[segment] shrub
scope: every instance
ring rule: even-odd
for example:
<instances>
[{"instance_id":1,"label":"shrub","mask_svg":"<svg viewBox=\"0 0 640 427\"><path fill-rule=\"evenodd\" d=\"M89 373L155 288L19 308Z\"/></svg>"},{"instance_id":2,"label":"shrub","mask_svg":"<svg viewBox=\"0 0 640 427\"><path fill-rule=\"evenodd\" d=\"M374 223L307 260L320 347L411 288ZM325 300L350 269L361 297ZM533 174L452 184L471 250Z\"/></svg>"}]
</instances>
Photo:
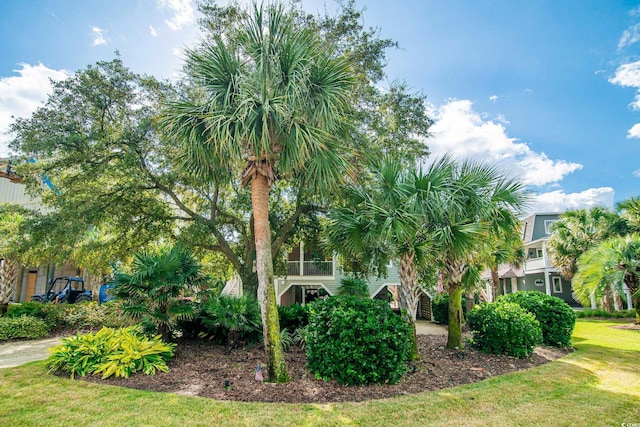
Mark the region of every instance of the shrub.
<instances>
[{"instance_id":1,"label":"shrub","mask_svg":"<svg viewBox=\"0 0 640 427\"><path fill-rule=\"evenodd\" d=\"M38 339L48 335L48 329L46 324L43 320L28 316L23 316L21 317L0 317L0 341L18 338Z\"/></svg>"},{"instance_id":2,"label":"shrub","mask_svg":"<svg viewBox=\"0 0 640 427\"><path fill-rule=\"evenodd\" d=\"M486 353L503 354L521 358L528 357L532 354L535 347L542 342L542 334L540 324L533 315L517 304L506 302L499 302L495 303L486 303L478 305L468 313L467 323L473 335L473 345Z\"/></svg>"},{"instance_id":3,"label":"shrub","mask_svg":"<svg viewBox=\"0 0 640 427\"><path fill-rule=\"evenodd\" d=\"M57 304L34 302L23 302L16 304L11 304L8 309L7 313L7 317L16 317L28 316L43 320L50 330L58 328L62 325L62 312L66 304Z\"/></svg>"},{"instance_id":4,"label":"shrub","mask_svg":"<svg viewBox=\"0 0 640 427\"><path fill-rule=\"evenodd\" d=\"M308 323L309 309L309 305L303 306L299 304L295 304L290 306L278 306L278 310L280 325L282 329L287 329L291 331L301 328L306 327Z\"/></svg>"},{"instance_id":5,"label":"shrub","mask_svg":"<svg viewBox=\"0 0 640 427\"><path fill-rule=\"evenodd\" d=\"M410 331L409 324L389 308L388 304L381 301L360 298L353 296L338 296L314 302L310 307L309 322L306 333L307 367L316 377L327 380L332 379L344 384L396 383L406 371L410 348Z\"/></svg>"},{"instance_id":6,"label":"shrub","mask_svg":"<svg viewBox=\"0 0 640 427\"><path fill-rule=\"evenodd\" d=\"M89 374L102 374L103 379L113 375L127 378L133 373L141 371L148 375L153 375L157 370L168 372L166 362L172 357L175 344L169 344L162 342L159 336L149 339L135 327L129 327L116 330L111 328L103 328L95 334L91 333L64 338L61 344L50 349L51 355L48 359L49 372L60 370L69 373L72 378L76 375L85 376Z\"/></svg>"},{"instance_id":7,"label":"shrub","mask_svg":"<svg viewBox=\"0 0 640 427\"><path fill-rule=\"evenodd\" d=\"M577 318L601 317L606 318L635 318L635 310L620 310L611 312L601 309L586 309L575 312Z\"/></svg>"},{"instance_id":8,"label":"shrub","mask_svg":"<svg viewBox=\"0 0 640 427\"><path fill-rule=\"evenodd\" d=\"M445 293L434 296L432 303L432 314L435 322L441 324L448 324L448 313L449 295ZM464 296L463 296L461 301L463 313L463 315L466 319L466 300Z\"/></svg>"},{"instance_id":9,"label":"shrub","mask_svg":"<svg viewBox=\"0 0 640 427\"><path fill-rule=\"evenodd\" d=\"M563 347L571 345L571 336L575 325L576 315L574 311L569 305L559 298L547 295L537 291L524 291L498 297L498 301L503 301L515 303L519 305L529 312L533 314L540 323L542 329L543 341L546 345Z\"/></svg>"},{"instance_id":10,"label":"shrub","mask_svg":"<svg viewBox=\"0 0 640 427\"><path fill-rule=\"evenodd\" d=\"M257 300L251 297L245 296L240 297L226 296L217 296L209 299L201 305L199 317L209 336L213 336L224 337L228 345L234 345L239 341L253 341L258 340L262 333L262 326L260 310Z\"/></svg>"},{"instance_id":11,"label":"shrub","mask_svg":"<svg viewBox=\"0 0 640 427\"><path fill-rule=\"evenodd\" d=\"M105 327L126 327L132 324L131 320L125 318L116 301L103 304L99 304L95 302L91 302L80 304L63 305L61 312L61 326L77 329L89 329Z\"/></svg>"}]
</instances>

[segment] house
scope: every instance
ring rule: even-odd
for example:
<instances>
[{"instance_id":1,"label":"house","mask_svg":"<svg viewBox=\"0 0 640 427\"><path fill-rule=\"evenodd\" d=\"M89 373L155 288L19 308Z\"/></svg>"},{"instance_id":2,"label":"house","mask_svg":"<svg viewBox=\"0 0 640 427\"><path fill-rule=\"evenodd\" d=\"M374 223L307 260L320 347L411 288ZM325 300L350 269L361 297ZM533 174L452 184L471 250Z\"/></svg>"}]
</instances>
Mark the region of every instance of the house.
<instances>
[{"instance_id":1,"label":"house","mask_svg":"<svg viewBox=\"0 0 640 427\"><path fill-rule=\"evenodd\" d=\"M316 245L299 242L288 254L285 262L286 274L275 279L276 298L278 305L289 306L297 303L303 305L311 302L315 299L327 295L336 295L341 285L341 279L346 277L339 266L336 255L326 256ZM395 309L399 309L399 289L400 281L397 267L391 263L388 267L388 275L382 278L372 277L367 280L370 297L389 301L390 306ZM431 300L432 296L422 292L418 309L417 317L432 320L431 307ZM241 291L241 284L237 278L229 282L222 293L239 295Z\"/></svg>"},{"instance_id":2,"label":"house","mask_svg":"<svg viewBox=\"0 0 640 427\"><path fill-rule=\"evenodd\" d=\"M560 213L533 213L522 220L522 235L525 252L525 261L522 266L504 265L499 266L498 273L499 278L498 295L501 295L518 291L536 290L560 298L572 306L581 306L574 298L570 281L561 276L558 269L554 267L547 251L547 243L551 234L551 225L560 218ZM490 281L490 275L485 273L484 277Z\"/></svg>"},{"instance_id":3,"label":"house","mask_svg":"<svg viewBox=\"0 0 640 427\"><path fill-rule=\"evenodd\" d=\"M44 293L49 279L61 276L76 276L80 274L77 268L69 264L62 266L51 265L31 266L22 267L18 275L18 282L13 297L13 301L17 302L22 301L29 301L32 295ZM21 176L16 174L11 165L11 160L6 158L0 158L0 203L4 203L17 204L32 210L44 210L38 199L33 198L26 193L26 187Z\"/></svg>"}]
</instances>

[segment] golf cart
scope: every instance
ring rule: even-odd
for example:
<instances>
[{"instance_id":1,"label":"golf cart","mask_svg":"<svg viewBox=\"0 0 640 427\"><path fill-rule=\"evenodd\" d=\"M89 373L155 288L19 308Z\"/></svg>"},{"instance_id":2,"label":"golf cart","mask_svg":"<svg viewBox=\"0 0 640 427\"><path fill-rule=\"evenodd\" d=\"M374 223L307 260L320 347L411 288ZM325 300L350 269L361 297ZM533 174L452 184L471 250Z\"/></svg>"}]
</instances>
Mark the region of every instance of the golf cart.
<instances>
[{"instance_id":1,"label":"golf cart","mask_svg":"<svg viewBox=\"0 0 640 427\"><path fill-rule=\"evenodd\" d=\"M45 294L36 294L31 297L31 301L38 302L54 302L59 303L66 302L71 304L76 303L92 301L92 291L85 289L84 280L81 278L64 276L53 279L49 281Z\"/></svg>"}]
</instances>

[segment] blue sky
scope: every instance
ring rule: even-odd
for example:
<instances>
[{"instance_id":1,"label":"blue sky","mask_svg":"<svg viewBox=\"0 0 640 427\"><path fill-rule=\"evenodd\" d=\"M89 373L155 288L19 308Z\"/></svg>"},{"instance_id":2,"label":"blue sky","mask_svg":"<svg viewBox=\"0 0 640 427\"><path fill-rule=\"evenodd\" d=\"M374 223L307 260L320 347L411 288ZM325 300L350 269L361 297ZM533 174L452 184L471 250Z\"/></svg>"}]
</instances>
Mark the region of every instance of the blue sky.
<instances>
[{"instance_id":1,"label":"blue sky","mask_svg":"<svg viewBox=\"0 0 640 427\"><path fill-rule=\"evenodd\" d=\"M640 2L579 0L528 1L498 0L477 2L457 0L401 0L396 2L367 0L363 24L379 28L381 35L398 41L401 48L388 53L388 81L405 79L414 90L427 94L427 110L436 120L427 143L435 154L450 152L462 157L470 156L494 162L526 181L537 195L534 211L555 211L597 205L607 206L640 193ZM127 67L162 78L175 78L181 69L181 51L199 40L196 6L189 0L101 0L82 2L75 0L26 0L0 3L0 132L6 132L12 116L26 117L45 99L50 88L48 78L61 79L95 61L112 59L118 49ZM302 0L309 13L325 9L324 0ZM0 135L0 156L7 156L9 135ZM335 11L335 3L327 1L327 9Z\"/></svg>"}]
</instances>

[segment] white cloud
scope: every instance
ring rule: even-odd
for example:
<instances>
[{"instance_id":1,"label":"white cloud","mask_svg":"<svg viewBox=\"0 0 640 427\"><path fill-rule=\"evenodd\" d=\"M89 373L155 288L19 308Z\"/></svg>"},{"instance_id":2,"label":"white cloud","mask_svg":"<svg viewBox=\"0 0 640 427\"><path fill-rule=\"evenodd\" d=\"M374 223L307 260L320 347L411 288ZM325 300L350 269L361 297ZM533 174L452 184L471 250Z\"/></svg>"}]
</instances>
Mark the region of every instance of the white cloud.
<instances>
[{"instance_id":1,"label":"white cloud","mask_svg":"<svg viewBox=\"0 0 640 427\"><path fill-rule=\"evenodd\" d=\"M107 40L104 36L104 34L105 30L98 27L93 26L91 29L92 30L93 42L93 46L105 45L107 44Z\"/></svg>"},{"instance_id":2,"label":"white cloud","mask_svg":"<svg viewBox=\"0 0 640 427\"><path fill-rule=\"evenodd\" d=\"M630 27L624 31L622 36L619 41L618 46L618 50L622 50L624 47L629 46L636 43L636 42L640 41L640 22Z\"/></svg>"},{"instance_id":3,"label":"white cloud","mask_svg":"<svg viewBox=\"0 0 640 427\"><path fill-rule=\"evenodd\" d=\"M633 87L637 91L633 102L629 104L634 110L640 110L640 61L624 64L618 67L614 76L608 79L609 82L623 87Z\"/></svg>"},{"instance_id":4,"label":"white cloud","mask_svg":"<svg viewBox=\"0 0 640 427\"><path fill-rule=\"evenodd\" d=\"M173 31L181 30L184 25L189 25L195 21L195 11L192 4L192 0L158 0L159 7L168 9L174 13L171 19L165 21L168 27Z\"/></svg>"},{"instance_id":5,"label":"white cloud","mask_svg":"<svg viewBox=\"0 0 640 427\"><path fill-rule=\"evenodd\" d=\"M51 69L40 63L34 66L24 63L20 63L22 68L14 71L18 76L0 77L0 156L8 156L7 144L11 138L7 133L10 124L18 117L28 117L46 98L52 89L50 80L63 80L69 75L66 71Z\"/></svg>"},{"instance_id":6,"label":"white cloud","mask_svg":"<svg viewBox=\"0 0 640 427\"><path fill-rule=\"evenodd\" d=\"M635 62L627 63L620 66L617 69L614 77L610 78L608 81L611 83L619 85L625 87L629 87L640 88L640 60Z\"/></svg>"},{"instance_id":7,"label":"white cloud","mask_svg":"<svg viewBox=\"0 0 640 427\"><path fill-rule=\"evenodd\" d=\"M495 102L500 98L496 95L493 95L489 97L489 100L493 102Z\"/></svg>"},{"instance_id":8,"label":"white cloud","mask_svg":"<svg viewBox=\"0 0 640 427\"><path fill-rule=\"evenodd\" d=\"M149 27L150 33L152 37L157 37L158 33L156 29L151 25L149 25Z\"/></svg>"},{"instance_id":9,"label":"white cloud","mask_svg":"<svg viewBox=\"0 0 640 427\"><path fill-rule=\"evenodd\" d=\"M430 115L436 119L430 130L433 137L426 141L435 157L450 154L458 158L474 158L496 164L503 168L512 175L520 177L528 185L539 186L556 183L562 180L566 175L582 168L580 164L566 161L550 159L545 153L533 151L527 144L509 137L503 124L484 118L472 109L472 102L467 100L453 100L437 108L430 106Z\"/></svg>"},{"instance_id":10,"label":"white cloud","mask_svg":"<svg viewBox=\"0 0 640 427\"><path fill-rule=\"evenodd\" d=\"M638 123L634 125L628 130L627 139L638 138L640 138L640 123Z\"/></svg>"},{"instance_id":11,"label":"white cloud","mask_svg":"<svg viewBox=\"0 0 640 427\"><path fill-rule=\"evenodd\" d=\"M601 187L599 188L593 188L577 193L566 193L560 190L535 195L534 201L530 207L530 212L563 212L567 210L585 208L587 209L596 206L601 206L613 209L614 191L612 187Z\"/></svg>"},{"instance_id":12,"label":"white cloud","mask_svg":"<svg viewBox=\"0 0 640 427\"><path fill-rule=\"evenodd\" d=\"M632 172L633 176L638 177L636 178L640 178L640 169L636 170Z\"/></svg>"}]
</instances>

